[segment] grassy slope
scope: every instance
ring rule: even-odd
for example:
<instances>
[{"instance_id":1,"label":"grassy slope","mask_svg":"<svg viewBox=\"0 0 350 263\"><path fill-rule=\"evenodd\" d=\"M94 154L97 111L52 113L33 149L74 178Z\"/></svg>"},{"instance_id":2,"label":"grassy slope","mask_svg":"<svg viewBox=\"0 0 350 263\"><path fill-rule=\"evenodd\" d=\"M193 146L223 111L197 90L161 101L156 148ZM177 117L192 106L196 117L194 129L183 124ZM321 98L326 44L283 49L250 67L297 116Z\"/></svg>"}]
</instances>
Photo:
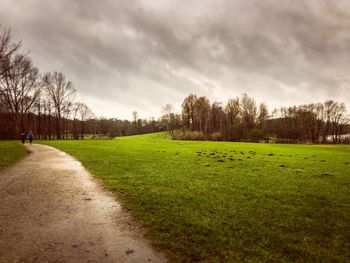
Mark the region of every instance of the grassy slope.
<instances>
[{"instance_id":1,"label":"grassy slope","mask_svg":"<svg viewBox=\"0 0 350 263\"><path fill-rule=\"evenodd\" d=\"M167 140L162 133L148 135L119 138L113 141L54 141L46 143L61 149L77 157L87 169L103 180L106 187L118 193L124 204L143 225L148 235L157 247L167 250L172 260L177 261L205 260L210 262L219 261L239 261L258 262L267 261L290 262L301 261L316 262L345 261L350 260L350 203L349 199L350 181L350 146L269 145L262 144L176 141Z\"/></svg>"},{"instance_id":2,"label":"grassy slope","mask_svg":"<svg viewBox=\"0 0 350 263\"><path fill-rule=\"evenodd\" d=\"M17 141L0 141L0 170L9 165L17 161L26 155L26 151L24 147Z\"/></svg>"}]
</instances>

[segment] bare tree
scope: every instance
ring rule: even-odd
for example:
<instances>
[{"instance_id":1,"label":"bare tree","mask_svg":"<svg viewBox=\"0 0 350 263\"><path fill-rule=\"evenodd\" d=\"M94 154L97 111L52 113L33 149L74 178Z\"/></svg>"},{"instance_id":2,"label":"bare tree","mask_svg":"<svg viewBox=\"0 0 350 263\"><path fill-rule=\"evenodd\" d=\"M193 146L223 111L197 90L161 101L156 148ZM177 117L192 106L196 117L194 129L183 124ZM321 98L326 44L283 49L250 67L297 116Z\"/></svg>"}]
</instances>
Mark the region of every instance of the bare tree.
<instances>
[{"instance_id":1,"label":"bare tree","mask_svg":"<svg viewBox=\"0 0 350 263\"><path fill-rule=\"evenodd\" d=\"M52 102L49 100L48 99L46 106L47 104L48 114L48 136L51 141L52 138L52 124L51 119L53 107Z\"/></svg>"},{"instance_id":2,"label":"bare tree","mask_svg":"<svg viewBox=\"0 0 350 263\"><path fill-rule=\"evenodd\" d=\"M54 72L52 73L46 73L44 77L44 82L48 95L52 101L55 110L56 120L56 131L57 139L61 139L61 124L62 114L67 103L67 102L72 100L74 95L76 91L73 87L71 82L66 80L65 76L60 72Z\"/></svg>"},{"instance_id":3,"label":"bare tree","mask_svg":"<svg viewBox=\"0 0 350 263\"><path fill-rule=\"evenodd\" d=\"M239 122L240 109L240 105L239 98L235 98L237 99L229 99L229 100L226 105L225 110L225 112L227 115L228 126L230 127L238 122Z\"/></svg>"},{"instance_id":4,"label":"bare tree","mask_svg":"<svg viewBox=\"0 0 350 263\"><path fill-rule=\"evenodd\" d=\"M70 133L69 128L69 123L73 109L73 106L74 104L72 100L69 100L65 102L63 108L62 115L63 119L62 117L63 128L65 139L68 139L68 134Z\"/></svg>"},{"instance_id":5,"label":"bare tree","mask_svg":"<svg viewBox=\"0 0 350 263\"><path fill-rule=\"evenodd\" d=\"M80 103L74 103L73 106L72 111L73 117L72 115L73 119L73 127L72 131L73 137L74 139L78 139L77 125L79 109L80 109Z\"/></svg>"},{"instance_id":6,"label":"bare tree","mask_svg":"<svg viewBox=\"0 0 350 263\"><path fill-rule=\"evenodd\" d=\"M9 62L14 54L18 51L21 46L21 42L15 43L12 42L12 38L10 29L4 29L0 35L0 80L3 76L5 72L6 73L9 69L11 65Z\"/></svg>"},{"instance_id":7,"label":"bare tree","mask_svg":"<svg viewBox=\"0 0 350 263\"><path fill-rule=\"evenodd\" d=\"M265 103L261 103L259 106L259 113L257 119L258 126L261 130L263 128L267 121L269 117L269 114L268 107Z\"/></svg>"},{"instance_id":8,"label":"bare tree","mask_svg":"<svg viewBox=\"0 0 350 263\"><path fill-rule=\"evenodd\" d=\"M136 126L136 124L138 119L138 115L137 111L134 111L132 112L133 120Z\"/></svg>"},{"instance_id":9,"label":"bare tree","mask_svg":"<svg viewBox=\"0 0 350 263\"><path fill-rule=\"evenodd\" d=\"M341 137L342 131L347 122L346 115L346 108L344 103L336 103L332 113L331 119L332 127L332 134L333 142L335 143L339 143Z\"/></svg>"},{"instance_id":10,"label":"bare tree","mask_svg":"<svg viewBox=\"0 0 350 263\"><path fill-rule=\"evenodd\" d=\"M193 127L201 132L206 133L208 133L208 125L210 114L211 108L209 100L204 96L200 96L202 97L198 97L194 104L193 119Z\"/></svg>"},{"instance_id":11,"label":"bare tree","mask_svg":"<svg viewBox=\"0 0 350 263\"><path fill-rule=\"evenodd\" d=\"M32 61L28 58L24 58L22 62L22 70L18 73L20 73L20 89L21 95L20 106L21 116L20 114L21 120L21 130L24 131L24 118L27 113L33 108L35 102L37 102L40 96L41 90L41 82L39 82L39 70L32 65Z\"/></svg>"},{"instance_id":12,"label":"bare tree","mask_svg":"<svg viewBox=\"0 0 350 263\"><path fill-rule=\"evenodd\" d=\"M322 138L323 142L327 142L328 136L331 136L333 142L335 143L339 142L340 138L340 134L342 133L348 122L348 119L346 115L346 108L344 103L339 103L332 100L327 100L323 105L323 123L324 127L323 129Z\"/></svg>"},{"instance_id":13,"label":"bare tree","mask_svg":"<svg viewBox=\"0 0 350 263\"><path fill-rule=\"evenodd\" d=\"M225 118L225 114L223 108L222 103L218 102L213 102L211 106L211 123L210 128L212 132L220 132L222 135L223 133Z\"/></svg>"},{"instance_id":14,"label":"bare tree","mask_svg":"<svg viewBox=\"0 0 350 263\"><path fill-rule=\"evenodd\" d=\"M241 114L244 127L249 130L255 127L257 115L257 108L255 100L247 95L248 94L243 94L243 96L241 102Z\"/></svg>"},{"instance_id":15,"label":"bare tree","mask_svg":"<svg viewBox=\"0 0 350 263\"><path fill-rule=\"evenodd\" d=\"M23 133L24 129L24 116L30 110L40 94L41 85L38 81L38 69L33 66L31 59L22 55L17 55L11 60L7 61L10 65L0 81L0 94L9 111L13 114L14 118L13 122L17 136L20 134L19 129L18 120L20 120L20 128Z\"/></svg>"},{"instance_id":16,"label":"bare tree","mask_svg":"<svg viewBox=\"0 0 350 263\"><path fill-rule=\"evenodd\" d=\"M189 96L185 98L182 104L182 115L183 121L186 125L187 128L192 129L193 129L194 122L195 108L195 104L197 100L197 96L192 94L189 95Z\"/></svg>"},{"instance_id":17,"label":"bare tree","mask_svg":"<svg viewBox=\"0 0 350 263\"><path fill-rule=\"evenodd\" d=\"M81 132L81 139L84 139L85 126L87 121L92 119L93 117L94 119L94 114L88 106L82 103L79 103L78 106L78 111L80 116Z\"/></svg>"},{"instance_id":18,"label":"bare tree","mask_svg":"<svg viewBox=\"0 0 350 263\"><path fill-rule=\"evenodd\" d=\"M169 118L172 112L173 113L174 111L174 106L171 104L166 104L162 109L162 114L168 117Z\"/></svg>"},{"instance_id":19,"label":"bare tree","mask_svg":"<svg viewBox=\"0 0 350 263\"><path fill-rule=\"evenodd\" d=\"M174 107L172 104L166 104L163 108L162 110L163 120L164 118L167 124L167 132L168 130L171 134L173 131L174 124L175 120Z\"/></svg>"}]
</instances>

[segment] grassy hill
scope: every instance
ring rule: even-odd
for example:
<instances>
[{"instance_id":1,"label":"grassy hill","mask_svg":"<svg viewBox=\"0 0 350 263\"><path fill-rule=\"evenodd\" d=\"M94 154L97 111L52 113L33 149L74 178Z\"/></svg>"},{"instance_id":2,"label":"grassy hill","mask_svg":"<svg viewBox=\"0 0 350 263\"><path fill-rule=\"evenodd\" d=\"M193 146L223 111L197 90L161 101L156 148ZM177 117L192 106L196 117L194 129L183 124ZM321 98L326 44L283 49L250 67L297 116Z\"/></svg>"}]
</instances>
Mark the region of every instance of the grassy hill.
<instances>
[{"instance_id":1,"label":"grassy hill","mask_svg":"<svg viewBox=\"0 0 350 263\"><path fill-rule=\"evenodd\" d=\"M172 261L179 262L199 261L216 262L226 261L233 262L344 262L350 260L350 146L308 145L283 145L221 142L175 141L169 139L162 133L137 136L123 137L114 140L98 141L48 141L42 142L60 149L74 156L81 161L86 168L103 181L105 187L117 193L125 208L129 210L145 229L147 235L155 246L166 251Z\"/></svg>"}]
</instances>

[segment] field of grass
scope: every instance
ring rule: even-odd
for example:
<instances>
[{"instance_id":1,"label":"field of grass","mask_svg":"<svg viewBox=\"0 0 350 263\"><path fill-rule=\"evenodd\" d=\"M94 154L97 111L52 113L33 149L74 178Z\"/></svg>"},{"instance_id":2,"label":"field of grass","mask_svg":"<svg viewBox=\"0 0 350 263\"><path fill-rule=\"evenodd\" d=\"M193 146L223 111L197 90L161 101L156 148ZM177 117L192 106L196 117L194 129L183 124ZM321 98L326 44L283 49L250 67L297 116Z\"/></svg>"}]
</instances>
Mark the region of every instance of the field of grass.
<instances>
[{"instance_id":1,"label":"field of grass","mask_svg":"<svg viewBox=\"0 0 350 263\"><path fill-rule=\"evenodd\" d=\"M26 155L27 152L25 148L17 141L0 141L0 170L9 165L14 163Z\"/></svg>"},{"instance_id":2,"label":"field of grass","mask_svg":"<svg viewBox=\"0 0 350 263\"><path fill-rule=\"evenodd\" d=\"M47 141L43 142L69 153L81 161L86 168L103 181L105 187L117 193L125 208L129 210L145 229L147 235L155 246L167 252L169 259L175 262L203 261L214 262L350 262L350 146L290 145L252 144L246 143L173 141L162 133L138 136L122 137L114 140L96 141Z\"/></svg>"}]
</instances>

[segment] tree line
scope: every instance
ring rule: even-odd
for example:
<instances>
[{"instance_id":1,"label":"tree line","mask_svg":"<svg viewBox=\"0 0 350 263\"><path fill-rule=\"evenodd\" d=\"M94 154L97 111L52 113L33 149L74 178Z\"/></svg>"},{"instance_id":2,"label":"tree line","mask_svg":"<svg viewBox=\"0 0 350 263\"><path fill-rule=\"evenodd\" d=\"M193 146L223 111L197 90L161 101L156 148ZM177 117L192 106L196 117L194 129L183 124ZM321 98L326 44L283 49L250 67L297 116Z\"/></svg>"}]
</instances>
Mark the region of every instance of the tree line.
<instances>
[{"instance_id":1,"label":"tree line","mask_svg":"<svg viewBox=\"0 0 350 263\"><path fill-rule=\"evenodd\" d=\"M91 138L109 137L144 133L162 131L166 130L166 125L163 121L153 120L143 120L138 118L137 112L133 113L134 121L113 119L97 118L90 108L83 103L76 101L75 97L76 91L71 81L67 80L64 74L60 72L54 72L40 73L39 69L33 65L32 59L25 53L20 52L22 42L14 42L10 29L4 29L0 34L0 138L5 139L10 139L19 138L21 133L32 130L37 138L44 139L84 139L84 134L89 134Z\"/></svg>"},{"instance_id":2,"label":"tree line","mask_svg":"<svg viewBox=\"0 0 350 263\"><path fill-rule=\"evenodd\" d=\"M344 103L329 100L323 103L318 103L274 109L270 114L267 104L263 103L257 104L255 99L245 94L240 98L229 99L225 105L220 102L216 102L210 103L209 99L204 96L198 96L191 94L185 98L182 104L182 130L172 134L174 138L181 139L216 140L237 141L275 141L289 143L300 143L304 142L317 143L326 143L330 142L337 143L343 142L350 139L346 135L350 134L349 117Z\"/></svg>"},{"instance_id":3,"label":"tree line","mask_svg":"<svg viewBox=\"0 0 350 263\"><path fill-rule=\"evenodd\" d=\"M175 113L172 104L166 104L163 108L161 118L146 120L139 118L136 110L132 114L132 121L113 118L97 118L89 107L75 99L76 90L62 72L54 72L40 73L39 69L35 67L29 55L21 52L21 42L14 42L10 30L5 28L0 34L0 138L14 139L19 138L21 133L32 130L36 138L47 139L85 139L87 134L90 138L102 138L164 131L168 131L174 139L218 140L233 141L272 141L290 143L306 142L319 143L339 143L349 139L345 135L350 133L349 117L344 103L329 100L323 103L286 107L281 107L270 112L267 105L263 103L257 104L255 99L245 94L240 97L229 99L226 104L215 101L211 103L207 97L191 94L183 100L181 113Z\"/></svg>"}]
</instances>

